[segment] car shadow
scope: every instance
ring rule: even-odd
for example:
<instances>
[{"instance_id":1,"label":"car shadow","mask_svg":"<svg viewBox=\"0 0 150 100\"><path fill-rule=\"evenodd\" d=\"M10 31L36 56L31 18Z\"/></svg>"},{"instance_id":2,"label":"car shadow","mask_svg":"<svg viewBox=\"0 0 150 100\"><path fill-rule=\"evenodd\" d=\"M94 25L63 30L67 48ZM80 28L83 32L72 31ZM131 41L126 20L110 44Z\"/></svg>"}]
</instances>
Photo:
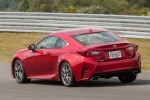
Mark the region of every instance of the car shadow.
<instances>
[{"instance_id":1,"label":"car shadow","mask_svg":"<svg viewBox=\"0 0 150 100\"><path fill-rule=\"evenodd\" d=\"M118 86L116 87L121 86L131 86L135 85L133 86L138 85L150 85L150 80L139 80L137 79L136 81L129 83L122 83L118 80L113 80L115 79L111 80L108 80L110 81L106 80L92 81L87 81L83 82L78 86L81 87L111 87Z\"/></svg>"},{"instance_id":2,"label":"car shadow","mask_svg":"<svg viewBox=\"0 0 150 100\"><path fill-rule=\"evenodd\" d=\"M31 84L35 84L44 85L50 85L63 86L62 82L58 81L46 80L33 80L29 83Z\"/></svg>"},{"instance_id":3,"label":"car shadow","mask_svg":"<svg viewBox=\"0 0 150 100\"><path fill-rule=\"evenodd\" d=\"M101 79L103 80L100 80L96 81L98 80L90 81L84 81L79 84L78 87L110 87L114 86L112 87L117 86L130 86L135 85L133 86L138 85L150 85L150 80L146 80L138 79L131 83L128 83L124 84L126 83L122 83L117 79L108 79L110 80L106 79ZM46 85L61 86L63 86L62 82L47 80L32 80L30 84L33 84Z\"/></svg>"}]
</instances>

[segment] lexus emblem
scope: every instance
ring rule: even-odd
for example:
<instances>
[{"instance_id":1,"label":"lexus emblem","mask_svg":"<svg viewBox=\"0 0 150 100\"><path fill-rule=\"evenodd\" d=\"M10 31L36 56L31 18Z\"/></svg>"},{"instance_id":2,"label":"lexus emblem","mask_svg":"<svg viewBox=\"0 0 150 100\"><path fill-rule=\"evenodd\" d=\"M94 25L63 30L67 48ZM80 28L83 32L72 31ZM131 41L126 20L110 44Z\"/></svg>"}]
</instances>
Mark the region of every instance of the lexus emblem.
<instances>
[{"instance_id":1,"label":"lexus emblem","mask_svg":"<svg viewBox=\"0 0 150 100\"><path fill-rule=\"evenodd\" d=\"M113 45L113 48L117 48L117 45Z\"/></svg>"}]
</instances>

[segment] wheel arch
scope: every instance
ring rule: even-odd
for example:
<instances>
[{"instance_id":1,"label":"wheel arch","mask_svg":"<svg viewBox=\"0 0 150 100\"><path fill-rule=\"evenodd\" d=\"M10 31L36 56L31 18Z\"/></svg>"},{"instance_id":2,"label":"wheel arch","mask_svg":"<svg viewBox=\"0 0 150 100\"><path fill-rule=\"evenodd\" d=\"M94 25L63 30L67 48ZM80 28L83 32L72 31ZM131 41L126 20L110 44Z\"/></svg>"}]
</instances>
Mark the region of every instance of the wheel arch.
<instances>
[{"instance_id":1,"label":"wheel arch","mask_svg":"<svg viewBox=\"0 0 150 100\"><path fill-rule=\"evenodd\" d=\"M67 60L63 59L59 64L58 70L59 74L59 78L62 82L60 73L61 67L61 65L65 62L67 62L70 66L70 64ZM71 67L71 69L72 69L72 68ZM73 72L73 74L74 74L74 73Z\"/></svg>"},{"instance_id":2,"label":"wheel arch","mask_svg":"<svg viewBox=\"0 0 150 100\"><path fill-rule=\"evenodd\" d=\"M14 71L14 64L16 60L20 60L22 63L23 65L23 62L21 58L17 57L15 57L12 61L11 65L11 69L12 77L15 78Z\"/></svg>"},{"instance_id":3,"label":"wheel arch","mask_svg":"<svg viewBox=\"0 0 150 100\"><path fill-rule=\"evenodd\" d=\"M15 78L14 71L14 62L19 59L21 61L19 57L15 57L12 61L11 65L11 69L12 77Z\"/></svg>"},{"instance_id":4,"label":"wheel arch","mask_svg":"<svg viewBox=\"0 0 150 100\"><path fill-rule=\"evenodd\" d=\"M75 55L76 56L72 55L71 54L71 58L66 57L68 56L64 57L62 57L64 58L60 60L58 67L59 77L61 81L60 71L61 67L61 65L65 62L67 62L71 67L73 74L74 77L76 81L80 81L81 80L81 76L83 64L82 57L80 60L80 56L78 57ZM70 60L73 59L75 60Z\"/></svg>"}]
</instances>

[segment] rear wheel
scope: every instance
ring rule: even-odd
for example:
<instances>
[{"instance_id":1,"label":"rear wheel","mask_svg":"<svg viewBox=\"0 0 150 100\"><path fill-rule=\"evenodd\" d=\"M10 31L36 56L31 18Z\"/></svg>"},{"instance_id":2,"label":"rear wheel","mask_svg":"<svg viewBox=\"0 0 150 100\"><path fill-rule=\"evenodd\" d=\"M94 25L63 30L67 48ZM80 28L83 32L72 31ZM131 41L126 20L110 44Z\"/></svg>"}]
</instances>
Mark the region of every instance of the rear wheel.
<instances>
[{"instance_id":1,"label":"rear wheel","mask_svg":"<svg viewBox=\"0 0 150 100\"><path fill-rule=\"evenodd\" d=\"M75 86L77 85L77 83L75 79L70 65L66 62L64 62L61 66L60 73L61 79L63 84L68 87Z\"/></svg>"},{"instance_id":2,"label":"rear wheel","mask_svg":"<svg viewBox=\"0 0 150 100\"><path fill-rule=\"evenodd\" d=\"M135 74L130 74L126 75L122 75L118 76L119 80L123 83L128 83L132 82L136 79L137 75Z\"/></svg>"},{"instance_id":3,"label":"rear wheel","mask_svg":"<svg viewBox=\"0 0 150 100\"><path fill-rule=\"evenodd\" d=\"M14 72L15 78L18 83L28 83L32 80L31 79L27 79L26 76L26 74L24 70L22 62L18 59L14 62Z\"/></svg>"}]
</instances>

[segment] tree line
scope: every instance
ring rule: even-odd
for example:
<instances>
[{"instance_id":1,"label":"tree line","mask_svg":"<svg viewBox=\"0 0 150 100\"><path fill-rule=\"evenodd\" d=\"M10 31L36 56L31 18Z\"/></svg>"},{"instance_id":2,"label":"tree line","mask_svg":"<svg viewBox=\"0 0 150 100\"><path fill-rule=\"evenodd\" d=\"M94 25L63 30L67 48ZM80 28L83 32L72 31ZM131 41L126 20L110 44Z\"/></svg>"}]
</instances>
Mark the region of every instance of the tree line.
<instances>
[{"instance_id":1,"label":"tree line","mask_svg":"<svg viewBox=\"0 0 150 100\"><path fill-rule=\"evenodd\" d=\"M31 12L57 12L74 13L82 13L99 14L118 14L135 15L148 15L150 11L150 0L0 0L0 11L14 11Z\"/></svg>"}]
</instances>

